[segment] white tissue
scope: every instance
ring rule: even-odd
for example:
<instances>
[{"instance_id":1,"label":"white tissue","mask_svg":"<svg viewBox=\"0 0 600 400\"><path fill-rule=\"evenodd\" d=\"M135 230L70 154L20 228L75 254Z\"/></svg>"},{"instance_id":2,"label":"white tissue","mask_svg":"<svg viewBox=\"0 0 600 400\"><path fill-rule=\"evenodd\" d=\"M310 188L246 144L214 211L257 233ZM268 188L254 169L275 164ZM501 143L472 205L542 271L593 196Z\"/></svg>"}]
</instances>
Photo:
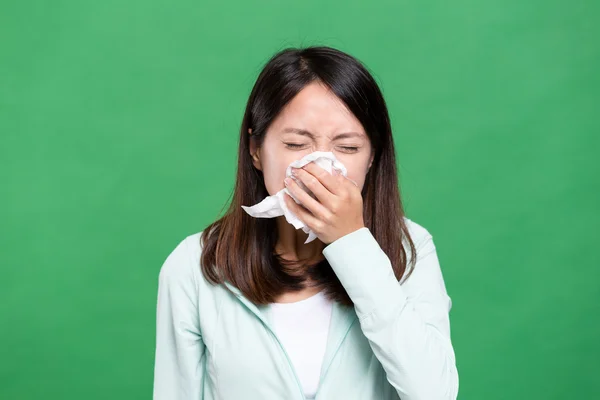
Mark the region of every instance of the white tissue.
<instances>
[{"instance_id":1,"label":"white tissue","mask_svg":"<svg viewBox=\"0 0 600 400\"><path fill-rule=\"evenodd\" d=\"M285 193L289 194L298 204L302 203L291 194L286 187L272 196L268 196L260 202L250 207L246 206L240 206L250 215L257 218L272 218L284 215L287 221L297 229L301 229L308 234L308 238L304 243L308 243L317 238L317 235L311 230L293 213L287 208L284 198ZM344 165L338 160L332 152L327 152L315 151L291 163L286 170L286 177L293 179L312 197L316 198L314 194L298 179L291 175L292 168L300 168L309 163L313 162L331 174L335 168L341 175L346 176L347 171Z\"/></svg>"}]
</instances>

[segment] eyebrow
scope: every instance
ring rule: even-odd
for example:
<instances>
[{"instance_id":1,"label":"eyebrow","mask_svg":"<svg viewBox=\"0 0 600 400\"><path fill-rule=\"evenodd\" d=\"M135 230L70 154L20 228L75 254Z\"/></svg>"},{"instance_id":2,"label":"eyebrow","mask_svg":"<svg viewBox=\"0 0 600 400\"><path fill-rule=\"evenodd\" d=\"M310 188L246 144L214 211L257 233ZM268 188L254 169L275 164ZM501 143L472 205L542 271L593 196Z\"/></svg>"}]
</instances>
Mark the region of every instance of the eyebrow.
<instances>
[{"instance_id":1,"label":"eyebrow","mask_svg":"<svg viewBox=\"0 0 600 400\"><path fill-rule=\"evenodd\" d=\"M310 138L314 139L315 135L308 131L303 129L295 128L286 128L284 129L283 129L282 133L293 133L310 137ZM363 138L364 135L361 134L357 132L344 132L338 134L333 137L333 141L334 140L353 137Z\"/></svg>"}]
</instances>

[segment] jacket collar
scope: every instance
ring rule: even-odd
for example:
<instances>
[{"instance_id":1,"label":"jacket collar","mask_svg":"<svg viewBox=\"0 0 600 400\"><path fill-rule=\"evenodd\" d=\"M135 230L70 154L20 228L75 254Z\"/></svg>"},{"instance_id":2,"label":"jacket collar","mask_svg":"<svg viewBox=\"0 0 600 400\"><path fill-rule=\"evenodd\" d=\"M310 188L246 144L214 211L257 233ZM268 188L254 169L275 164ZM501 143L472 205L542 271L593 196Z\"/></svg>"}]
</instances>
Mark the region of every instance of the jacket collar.
<instances>
[{"instance_id":1,"label":"jacket collar","mask_svg":"<svg viewBox=\"0 0 600 400\"><path fill-rule=\"evenodd\" d=\"M331 318L327 342L321 372L321 378L325 375L330 364L341 345L344 341L351 327L357 319L354 307L345 306L337 302L333 302ZM224 283L240 302L242 303L262 321L266 328L270 330L272 334L276 336L272 326L266 315L266 311L267 305L259 305L255 304L245 297L238 288L234 286L226 280Z\"/></svg>"}]
</instances>

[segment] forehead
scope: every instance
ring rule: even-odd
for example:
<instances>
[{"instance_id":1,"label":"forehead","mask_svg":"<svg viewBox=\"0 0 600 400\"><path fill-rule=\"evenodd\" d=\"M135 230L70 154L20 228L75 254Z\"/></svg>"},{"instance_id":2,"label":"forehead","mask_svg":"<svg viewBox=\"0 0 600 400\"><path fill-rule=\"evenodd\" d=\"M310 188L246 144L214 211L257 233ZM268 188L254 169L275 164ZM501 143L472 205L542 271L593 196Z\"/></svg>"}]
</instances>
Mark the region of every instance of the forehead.
<instances>
[{"instance_id":1,"label":"forehead","mask_svg":"<svg viewBox=\"0 0 600 400\"><path fill-rule=\"evenodd\" d=\"M303 129L320 134L332 133L338 130L352 130L364 133L361 123L338 97L327 87L317 82L313 82L301 90L284 108L273 122L272 128L279 132L286 128L294 128Z\"/></svg>"}]
</instances>

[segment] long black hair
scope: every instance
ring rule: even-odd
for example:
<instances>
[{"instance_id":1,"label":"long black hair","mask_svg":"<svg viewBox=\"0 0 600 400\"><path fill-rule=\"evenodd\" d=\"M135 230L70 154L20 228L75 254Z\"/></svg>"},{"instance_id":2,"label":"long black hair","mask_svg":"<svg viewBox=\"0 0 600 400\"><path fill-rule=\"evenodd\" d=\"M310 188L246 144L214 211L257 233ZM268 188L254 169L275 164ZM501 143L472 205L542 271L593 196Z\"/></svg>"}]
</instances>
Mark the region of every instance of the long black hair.
<instances>
[{"instance_id":1,"label":"long black hair","mask_svg":"<svg viewBox=\"0 0 600 400\"><path fill-rule=\"evenodd\" d=\"M316 81L326 85L347 107L362 124L374 150L373 163L366 176L362 192L364 208L364 222L390 260L399 281L407 269L407 254L404 242L408 244L414 266L416 250L406 227L398 182L394 145L387 107L381 91L373 77L362 63L355 58L339 50L324 45L302 48L287 48L274 55L262 69L249 96L240 131L237 176L232 201L225 215L205 228L201 236L202 255L201 266L204 276L215 285L225 280L237 287L247 298L258 304L269 304L281 293L304 289L303 282L308 278L316 282L330 298L347 305L353 305L351 300L327 261L323 260L313 265L301 259L290 263L275 252L278 235L275 219L252 218L240 206L256 204L268 195L262 172L254 167L250 153L250 141L254 140L257 148L261 146L268 128L284 107L307 85ZM300 275L290 272L300 270L289 265L306 267Z\"/></svg>"}]
</instances>

